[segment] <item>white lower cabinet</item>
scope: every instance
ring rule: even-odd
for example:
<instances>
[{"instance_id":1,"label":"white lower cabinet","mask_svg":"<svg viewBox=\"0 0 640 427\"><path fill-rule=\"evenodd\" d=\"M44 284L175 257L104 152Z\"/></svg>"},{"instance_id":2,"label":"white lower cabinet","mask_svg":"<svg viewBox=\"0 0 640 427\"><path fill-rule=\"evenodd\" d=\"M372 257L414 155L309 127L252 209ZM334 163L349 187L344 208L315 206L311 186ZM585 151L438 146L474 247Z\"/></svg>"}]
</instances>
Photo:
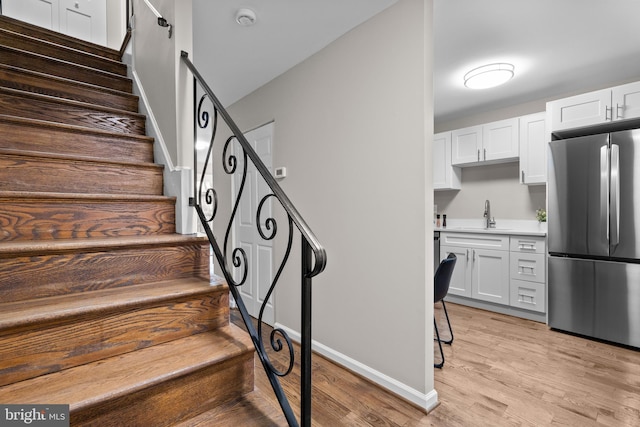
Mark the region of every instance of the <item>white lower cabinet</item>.
<instances>
[{"instance_id":1,"label":"white lower cabinet","mask_svg":"<svg viewBox=\"0 0 640 427\"><path fill-rule=\"evenodd\" d=\"M504 235L482 234L441 233L441 254L444 259L452 252L458 257L451 281L449 290L450 294L463 296L486 301L508 304L509 298L509 237Z\"/></svg>"},{"instance_id":2,"label":"white lower cabinet","mask_svg":"<svg viewBox=\"0 0 640 427\"><path fill-rule=\"evenodd\" d=\"M472 292L472 297L476 299L501 304L509 304L509 251L478 249L473 249Z\"/></svg>"},{"instance_id":3,"label":"white lower cabinet","mask_svg":"<svg viewBox=\"0 0 640 427\"><path fill-rule=\"evenodd\" d=\"M545 299L546 289L546 259L545 238L540 236L514 236L480 233L461 233L441 232L441 258L445 258L452 252L458 257L449 288L449 294L492 303L543 313L546 309Z\"/></svg>"}]
</instances>

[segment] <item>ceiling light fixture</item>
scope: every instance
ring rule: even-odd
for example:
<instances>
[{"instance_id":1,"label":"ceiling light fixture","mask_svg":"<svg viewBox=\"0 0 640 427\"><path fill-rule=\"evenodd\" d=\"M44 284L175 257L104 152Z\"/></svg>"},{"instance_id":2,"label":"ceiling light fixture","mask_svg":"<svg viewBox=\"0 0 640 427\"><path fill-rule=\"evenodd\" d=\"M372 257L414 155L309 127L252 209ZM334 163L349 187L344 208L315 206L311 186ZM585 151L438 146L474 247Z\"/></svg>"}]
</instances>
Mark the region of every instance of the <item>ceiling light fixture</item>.
<instances>
[{"instance_id":1,"label":"ceiling light fixture","mask_svg":"<svg viewBox=\"0 0 640 427\"><path fill-rule=\"evenodd\" d=\"M235 19L238 24L242 26L251 26L255 24L257 18L255 12L250 9L244 8L238 10L236 14L236 18Z\"/></svg>"},{"instance_id":2,"label":"ceiling light fixture","mask_svg":"<svg viewBox=\"0 0 640 427\"><path fill-rule=\"evenodd\" d=\"M475 68L464 75L464 85L469 88L474 89L484 89L498 86L507 82L514 76L514 67L512 64L504 63L494 63Z\"/></svg>"}]
</instances>

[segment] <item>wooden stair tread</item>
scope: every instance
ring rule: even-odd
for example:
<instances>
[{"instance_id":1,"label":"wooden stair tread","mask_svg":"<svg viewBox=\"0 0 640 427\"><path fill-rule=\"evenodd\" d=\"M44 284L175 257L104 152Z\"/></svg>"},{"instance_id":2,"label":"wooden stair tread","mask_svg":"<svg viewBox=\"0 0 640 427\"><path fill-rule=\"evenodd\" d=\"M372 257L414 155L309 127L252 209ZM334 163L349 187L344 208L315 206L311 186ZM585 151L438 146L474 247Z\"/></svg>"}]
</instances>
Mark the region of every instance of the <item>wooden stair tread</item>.
<instances>
[{"instance_id":1,"label":"wooden stair tread","mask_svg":"<svg viewBox=\"0 0 640 427\"><path fill-rule=\"evenodd\" d=\"M147 235L97 238L77 239L62 239L47 241L3 242L0 246L0 257L13 255L20 256L31 254L76 252L77 251L94 252L108 250L114 250L120 248L139 248L151 246L166 246L185 245L197 243L203 244L208 242L206 236L171 234L162 235Z\"/></svg>"},{"instance_id":2,"label":"wooden stair tread","mask_svg":"<svg viewBox=\"0 0 640 427\"><path fill-rule=\"evenodd\" d=\"M128 166L140 169L164 170L164 166L160 164L135 161L112 160L86 156L64 155L60 155L53 153L35 151L21 150L9 148L0 148L0 155L50 159L55 160L78 162L83 162L96 163L108 165L113 165Z\"/></svg>"},{"instance_id":3,"label":"wooden stair tread","mask_svg":"<svg viewBox=\"0 0 640 427\"><path fill-rule=\"evenodd\" d=\"M49 74L61 77L67 77L72 75L75 80L124 91L128 91L132 89L132 81L129 77L112 73L98 69L32 52L26 50L13 48L8 46L0 45L0 60L6 63L28 69L38 71L45 68Z\"/></svg>"},{"instance_id":4,"label":"wooden stair tread","mask_svg":"<svg viewBox=\"0 0 640 427\"><path fill-rule=\"evenodd\" d=\"M39 81L38 89L43 92L37 92L47 95L46 90L53 93L55 92L53 86L66 87L68 91L74 92L86 95L87 92L121 98L126 100L136 107L137 112L138 95L88 83L52 75L7 64L0 63L0 70L5 77L5 81L15 81L15 84L24 84L25 80L30 81L32 85ZM13 80L8 80L9 76Z\"/></svg>"},{"instance_id":5,"label":"wooden stair tread","mask_svg":"<svg viewBox=\"0 0 640 427\"><path fill-rule=\"evenodd\" d=\"M41 38L15 32L9 29L0 27L0 43L6 46L32 51L36 51L55 58L67 57L69 61L76 62L76 60L84 62L87 65L99 69L107 69L112 73L126 76L127 70L126 65L119 61L113 59L87 52L63 45ZM21 46L14 46L17 42Z\"/></svg>"},{"instance_id":6,"label":"wooden stair tread","mask_svg":"<svg viewBox=\"0 0 640 427\"><path fill-rule=\"evenodd\" d=\"M71 46L86 53L90 53L116 60L120 58L119 51L111 48L80 39L28 23L6 16L0 14L0 23L2 27L18 33L52 42L58 44L66 46Z\"/></svg>"},{"instance_id":7,"label":"wooden stair tread","mask_svg":"<svg viewBox=\"0 0 640 427\"><path fill-rule=\"evenodd\" d=\"M86 134L90 134L106 136L122 139L138 140L139 142L153 143L155 138L146 135L130 134L126 134L118 132L112 132L107 130L91 128L81 126L36 119L13 116L4 114L0 114L0 122L14 123L18 124L65 130L66 131Z\"/></svg>"},{"instance_id":8,"label":"wooden stair tread","mask_svg":"<svg viewBox=\"0 0 640 427\"><path fill-rule=\"evenodd\" d=\"M0 401L4 403L36 403L69 404L72 411L128 395L171 379L177 378L248 352L254 352L250 336L234 325L230 324L212 331L198 334L106 359L5 386L0 388Z\"/></svg>"},{"instance_id":9,"label":"wooden stair tread","mask_svg":"<svg viewBox=\"0 0 640 427\"><path fill-rule=\"evenodd\" d=\"M17 191L0 191L0 200L5 199L22 199L45 200L100 201L113 201L136 202L144 201L147 202L155 201L160 202L177 200L175 196L153 195L110 194L73 193L41 192Z\"/></svg>"},{"instance_id":10,"label":"wooden stair tread","mask_svg":"<svg viewBox=\"0 0 640 427\"><path fill-rule=\"evenodd\" d=\"M102 111L104 112L129 116L141 119L146 119L145 115L140 113L103 106L91 103L84 102L68 99L37 93L16 89L0 87L0 94L4 94L15 97L28 98L35 101L40 101L51 102L59 104Z\"/></svg>"},{"instance_id":11,"label":"wooden stair tread","mask_svg":"<svg viewBox=\"0 0 640 427\"><path fill-rule=\"evenodd\" d=\"M35 324L43 324L54 320L60 321L66 318L80 316L90 313L108 312L162 301L166 301L181 297L207 294L212 292L215 288L210 285L208 280L194 277L173 280L156 283L149 283L113 289L106 289L83 293L81 296L77 294L71 294L16 302L0 303L0 311L3 315L0 319L0 331L9 329L22 328ZM217 283L221 291L223 282L219 280Z\"/></svg>"},{"instance_id":12,"label":"wooden stair tread","mask_svg":"<svg viewBox=\"0 0 640 427\"><path fill-rule=\"evenodd\" d=\"M229 426L231 420L236 425L244 427L287 427L288 423L279 406L272 404L270 400L274 398L267 393L274 394L271 390L264 392L257 387L253 391L233 401L225 403L213 409L174 426L175 427L224 427Z\"/></svg>"}]
</instances>

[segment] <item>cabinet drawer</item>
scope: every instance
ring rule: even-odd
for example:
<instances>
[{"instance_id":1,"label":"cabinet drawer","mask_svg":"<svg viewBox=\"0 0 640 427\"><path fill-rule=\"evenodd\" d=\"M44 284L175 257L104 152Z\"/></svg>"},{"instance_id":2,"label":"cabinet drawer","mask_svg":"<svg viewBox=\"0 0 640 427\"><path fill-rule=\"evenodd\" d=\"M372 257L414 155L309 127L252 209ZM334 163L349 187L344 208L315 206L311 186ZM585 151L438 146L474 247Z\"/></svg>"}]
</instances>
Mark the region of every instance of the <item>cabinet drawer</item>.
<instances>
[{"instance_id":1,"label":"cabinet drawer","mask_svg":"<svg viewBox=\"0 0 640 427\"><path fill-rule=\"evenodd\" d=\"M510 289L510 305L514 307L540 312L545 312L545 287L543 283L539 283L516 280L511 280Z\"/></svg>"},{"instance_id":2,"label":"cabinet drawer","mask_svg":"<svg viewBox=\"0 0 640 427\"><path fill-rule=\"evenodd\" d=\"M441 245L455 246L469 248L501 250L508 251L509 249L509 236L505 235L474 233L447 233L441 232Z\"/></svg>"},{"instance_id":3,"label":"cabinet drawer","mask_svg":"<svg viewBox=\"0 0 640 427\"><path fill-rule=\"evenodd\" d=\"M545 254L529 254L517 252L512 252L510 255L510 275L511 279L530 281L544 283L545 281Z\"/></svg>"},{"instance_id":4,"label":"cabinet drawer","mask_svg":"<svg viewBox=\"0 0 640 427\"><path fill-rule=\"evenodd\" d=\"M544 254L546 249L545 238L540 236L511 236L510 241L510 250L514 252L535 253Z\"/></svg>"}]
</instances>

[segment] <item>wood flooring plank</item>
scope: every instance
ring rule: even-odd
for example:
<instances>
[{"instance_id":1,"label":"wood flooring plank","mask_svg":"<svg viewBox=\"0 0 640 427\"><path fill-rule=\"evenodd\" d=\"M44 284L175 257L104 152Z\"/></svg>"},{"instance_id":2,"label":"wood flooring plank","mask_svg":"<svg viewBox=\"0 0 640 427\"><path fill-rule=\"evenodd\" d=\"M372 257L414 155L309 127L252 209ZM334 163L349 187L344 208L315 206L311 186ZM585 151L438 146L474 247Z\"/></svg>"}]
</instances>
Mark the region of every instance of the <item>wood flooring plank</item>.
<instances>
[{"instance_id":1,"label":"wood flooring plank","mask_svg":"<svg viewBox=\"0 0 640 427\"><path fill-rule=\"evenodd\" d=\"M449 303L447 307L455 336L453 344L443 346L446 360L443 369L435 369L435 388L438 393L439 405L428 414L397 396L316 354L313 358L313 426L319 426L488 427L594 426L639 427L640 423L640 351L554 331L545 324ZM297 363L293 374L282 379L283 386L290 398L294 411L298 412L299 367ZM261 366L256 366L256 387L268 387ZM436 315L441 332L446 328L440 317L442 310L436 305ZM231 311L234 322L241 322L236 312ZM434 355L439 351L434 344Z\"/></svg>"}]
</instances>

